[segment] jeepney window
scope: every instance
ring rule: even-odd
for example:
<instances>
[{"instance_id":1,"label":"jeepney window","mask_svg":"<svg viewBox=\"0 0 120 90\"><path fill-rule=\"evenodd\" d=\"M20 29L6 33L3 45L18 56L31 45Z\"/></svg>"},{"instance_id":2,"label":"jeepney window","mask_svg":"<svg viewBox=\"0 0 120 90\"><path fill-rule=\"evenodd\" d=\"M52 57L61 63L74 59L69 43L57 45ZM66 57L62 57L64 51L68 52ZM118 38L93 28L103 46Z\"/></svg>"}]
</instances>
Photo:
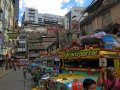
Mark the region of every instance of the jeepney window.
<instances>
[{"instance_id":1,"label":"jeepney window","mask_svg":"<svg viewBox=\"0 0 120 90\"><path fill-rule=\"evenodd\" d=\"M99 68L99 60L91 60L85 59L83 60L64 60L64 66L70 68Z\"/></svg>"},{"instance_id":2,"label":"jeepney window","mask_svg":"<svg viewBox=\"0 0 120 90\"><path fill-rule=\"evenodd\" d=\"M79 60L65 60L64 63L65 65L63 66L68 67L73 67L78 68L79 66Z\"/></svg>"}]
</instances>

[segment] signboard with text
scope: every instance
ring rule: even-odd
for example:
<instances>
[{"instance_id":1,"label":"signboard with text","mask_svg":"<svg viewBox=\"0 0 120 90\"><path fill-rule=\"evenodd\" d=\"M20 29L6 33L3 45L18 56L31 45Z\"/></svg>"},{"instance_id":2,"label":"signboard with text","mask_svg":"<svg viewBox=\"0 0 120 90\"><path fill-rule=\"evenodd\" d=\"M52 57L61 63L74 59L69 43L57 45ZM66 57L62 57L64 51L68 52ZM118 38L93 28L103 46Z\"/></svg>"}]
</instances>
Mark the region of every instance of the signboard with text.
<instances>
[{"instance_id":1,"label":"signboard with text","mask_svg":"<svg viewBox=\"0 0 120 90\"><path fill-rule=\"evenodd\" d=\"M99 66L102 67L103 67L107 66L107 62L106 58L100 58L99 61Z\"/></svg>"},{"instance_id":2,"label":"signboard with text","mask_svg":"<svg viewBox=\"0 0 120 90\"><path fill-rule=\"evenodd\" d=\"M17 39L18 34L16 33L8 33L9 39Z\"/></svg>"},{"instance_id":3,"label":"signboard with text","mask_svg":"<svg viewBox=\"0 0 120 90\"><path fill-rule=\"evenodd\" d=\"M79 50L66 52L62 52L60 55L61 58L67 58L65 59L70 58L77 57L81 57L94 56L98 56L99 54L99 49L94 49L88 50L90 49L86 50Z\"/></svg>"}]
</instances>

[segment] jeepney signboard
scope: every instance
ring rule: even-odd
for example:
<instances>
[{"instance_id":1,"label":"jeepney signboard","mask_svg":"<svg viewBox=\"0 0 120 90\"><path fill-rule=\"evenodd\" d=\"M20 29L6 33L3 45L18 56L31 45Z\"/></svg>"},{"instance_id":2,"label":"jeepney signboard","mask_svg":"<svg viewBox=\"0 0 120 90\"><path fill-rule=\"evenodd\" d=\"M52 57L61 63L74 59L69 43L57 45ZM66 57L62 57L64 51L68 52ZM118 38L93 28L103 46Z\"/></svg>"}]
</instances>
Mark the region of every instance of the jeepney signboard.
<instances>
[{"instance_id":1,"label":"jeepney signboard","mask_svg":"<svg viewBox=\"0 0 120 90\"><path fill-rule=\"evenodd\" d=\"M107 62L106 58L100 58L99 61L99 66L102 67L103 67L107 66Z\"/></svg>"},{"instance_id":2,"label":"jeepney signboard","mask_svg":"<svg viewBox=\"0 0 120 90\"><path fill-rule=\"evenodd\" d=\"M60 54L60 58L67 58L65 59L72 57L70 58L77 57L81 57L94 56L98 56L99 55L99 51L101 50L98 49L90 49L86 50L79 50L66 52L63 52Z\"/></svg>"}]
</instances>

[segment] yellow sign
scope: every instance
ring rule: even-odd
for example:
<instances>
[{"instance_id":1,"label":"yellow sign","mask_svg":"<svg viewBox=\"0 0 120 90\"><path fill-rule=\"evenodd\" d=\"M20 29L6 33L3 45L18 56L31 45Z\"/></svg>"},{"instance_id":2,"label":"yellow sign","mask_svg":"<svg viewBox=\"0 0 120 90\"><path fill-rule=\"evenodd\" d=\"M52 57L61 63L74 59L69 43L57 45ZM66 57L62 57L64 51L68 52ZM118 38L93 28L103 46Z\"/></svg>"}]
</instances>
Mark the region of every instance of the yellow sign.
<instances>
[{"instance_id":1,"label":"yellow sign","mask_svg":"<svg viewBox=\"0 0 120 90\"><path fill-rule=\"evenodd\" d=\"M17 39L18 34L16 33L8 33L9 39Z\"/></svg>"},{"instance_id":2,"label":"yellow sign","mask_svg":"<svg viewBox=\"0 0 120 90\"><path fill-rule=\"evenodd\" d=\"M88 50L79 50L66 52L61 53L60 56L62 58L69 58L72 57L70 58L76 57L80 57L93 56L98 56L99 54L99 49L90 49Z\"/></svg>"}]
</instances>

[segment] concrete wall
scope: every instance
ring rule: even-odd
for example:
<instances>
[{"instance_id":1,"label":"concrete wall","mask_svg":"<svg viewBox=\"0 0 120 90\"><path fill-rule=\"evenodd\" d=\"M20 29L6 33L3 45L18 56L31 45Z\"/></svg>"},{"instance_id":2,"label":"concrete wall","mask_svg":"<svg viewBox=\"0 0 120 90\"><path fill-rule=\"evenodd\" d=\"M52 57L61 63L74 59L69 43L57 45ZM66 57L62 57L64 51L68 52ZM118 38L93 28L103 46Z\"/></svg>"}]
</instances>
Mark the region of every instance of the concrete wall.
<instances>
[{"instance_id":1,"label":"concrete wall","mask_svg":"<svg viewBox=\"0 0 120 90\"><path fill-rule=\"evenodd\" d=\"M112 21L113 23L118 22L120 25L120 2L119 4L115 6L111 9Z\"/></svg>"},{"instance_id":2,"label":"concrete wall","mask_svg":"<svg viewBox=\"0 0 120 90\"><path fill-rule=\"evenodd\" d=\"M113 24L117 22L118 23L120 24L120 3L119 3L110 9L109 10L111 14L111 17L112 21L108 24L112 23L113 23ZM104 26L103 19L104 21L103 15L100 15L98 16L91 21L93 28L93 31L91 30L94 34L95 31L94 30L99 29L103 29L105 25ZM85 24L85 25L80 28L88 27L87 26L87 24ZM86 29L85 29L86 31L88 30Z\"/></svg>"}]
</instances>

